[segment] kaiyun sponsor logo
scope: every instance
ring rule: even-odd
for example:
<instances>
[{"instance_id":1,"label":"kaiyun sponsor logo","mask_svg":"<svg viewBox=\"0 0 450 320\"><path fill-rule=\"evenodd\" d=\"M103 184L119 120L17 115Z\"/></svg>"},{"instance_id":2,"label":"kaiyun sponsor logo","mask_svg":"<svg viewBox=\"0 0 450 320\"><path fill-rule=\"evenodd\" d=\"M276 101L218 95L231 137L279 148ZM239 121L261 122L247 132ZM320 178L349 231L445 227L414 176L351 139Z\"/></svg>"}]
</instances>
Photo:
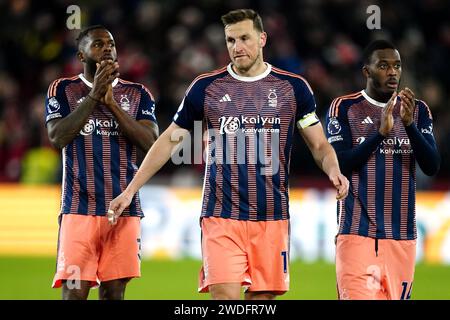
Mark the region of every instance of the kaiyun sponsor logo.
<instances>
[{"instance_id":1,"label":"kaiyun sponsor logo","mask_svg":"<svg viewBox=\"0 0 450 320\"><path fill-rule=\"evenodd\" d=\"M227 117L223 116L218 119L220 126L220 134L232 134L236 132L242 125L249 124L265 126L267 124L281 124L281 121L279 117L265 117L258 115L255 117L242 116L238 117ZM277 132L280 130L276 128L243 128L242 131L245 132Z\"/></svg>"}]
</instances>

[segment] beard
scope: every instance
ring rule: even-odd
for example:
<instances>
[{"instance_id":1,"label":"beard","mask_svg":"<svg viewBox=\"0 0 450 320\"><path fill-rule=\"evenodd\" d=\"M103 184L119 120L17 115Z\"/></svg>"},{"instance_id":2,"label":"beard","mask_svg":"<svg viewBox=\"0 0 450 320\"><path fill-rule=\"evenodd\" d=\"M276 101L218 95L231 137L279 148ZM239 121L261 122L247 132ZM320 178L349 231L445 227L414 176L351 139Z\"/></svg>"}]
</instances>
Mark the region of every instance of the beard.
<instances>
[{"instance_id":1,"label":"beard","mask_svg":"<svg viewBox=\"0 0 450 320\"><path fill-rule=\"evenodd\" d=\"M98 62L91 58L85 57L84 62L83 62L85 66L87 73L94 77L95 74L97 69L96 63Z\"/></svg>"},{"instance_id":2,"label":"beard","mask_svg":"<svg viewBox=\"0 0 450 320\"><path fill-rule=\"evenodd\" d=\"M85 59L84 64L86 65L88 73L94 76L97 70L97 63L99 63L103 60L100 60L98 61L90 57L85 57ZM117 62L117 58L113 61L116 62Z\"/></svg>"},{"instance_id":3,"label":"beard","mask_svg":"<svg viewBox=\"0 0 450 320\"><path fill-rule=\"evenodd\" d=\"M387 83L383 83L378 79L372 79L372 83L374 88L375 88L378 93L380 99L384 101L388 101L392 95L395 90L396 92L396 89L390 88L385 84ZM399 87L400 83L399 81L399 84L397 88Z\"/></svg>"},{"instance_id":4,"label":"beard","mask_svg":"<svg viewBox=\"0 0 450 320\"><path fill-rule=\"evenodd\" d=\"M87 57L85 59L85 63L88 69L91 70L96 70L97 66L96 68L96 63L100 63L99 62L91 58Z\"/></svg>"},{"instance_id":5,"label":"beard","mask_svg":"<svg viewBox=\"0 0 450 320\"><path fill-rule=\"evenodd\" d=\"M85 57L85 63L89 69L93 68L95 71L96 67L96 64L102 62L100 61L104 61L100 58L98 61L90 57ZM115 62L117 62L118 61L116 56L116 58L112 60Z\"/></svg>"},{"instance_id":6,"label":"beard","mask_svg":"<svg viewBox=\"0 0 450 320\"><path fill-rule=\"evenodd\" d=\"M259 56L260 58L260 53L258 53L258 54L255 58L255 59L251 60L246 64L239 63L241 64L239 64L235 62L233 63L237 70L238 69L241 73L245 73L249 71L255 64L258 60Z\"/></svg>"}]
</instances>

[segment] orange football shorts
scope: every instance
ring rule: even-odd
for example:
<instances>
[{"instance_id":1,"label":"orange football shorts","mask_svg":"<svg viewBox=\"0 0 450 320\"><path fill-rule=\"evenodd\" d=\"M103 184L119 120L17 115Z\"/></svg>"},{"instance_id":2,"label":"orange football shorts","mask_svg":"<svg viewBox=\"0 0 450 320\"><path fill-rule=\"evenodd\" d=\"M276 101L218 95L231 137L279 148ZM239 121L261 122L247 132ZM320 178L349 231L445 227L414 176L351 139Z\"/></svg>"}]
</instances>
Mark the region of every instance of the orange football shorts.
<instances>
[{"instance_id":1,"label":"orange football shorts","mask_svg":"<svg viewBox=\"0 0 450 320\"><path fill-rule=\"evenodd\" d=\"M338 295L339 299L372 300L397 300L410 299L414 275L416 250L416 240L404 240L378 239L378 245L374 238L365 237L356 235L338 235L336 246L336 271Z\"/></svg>"},{"instance_id":2,"label":"orange football shorts","mask_svg":"<svg viewBox=\"0 0 450 320\"><path fill-rule=\"evenodd\" d=\"M250 221L211 217L201 219L203 264L200 271L199 282L199 292L208 292L208 286L213 284L230 283L240 283L248 291L270 291L280 295L289 290L289 220L263 221Z\"/></svg>"},{"instance_id":3,"label":"orange football shorts","mask_svg":"<svg viewBox=\"0 0 450 320\"><path fill-rule=\"evenodd\" d=\"M64 214L60 223L60 227L58 243L57 268L52 287L57 288L61 287L62 280L79 280L90 281L92 287L97 287L101 282L125 278L140 277L140 217L120 217L116 225L109 226L107 216L99 216L75 214Z\"/></svg>"}]
</instances>

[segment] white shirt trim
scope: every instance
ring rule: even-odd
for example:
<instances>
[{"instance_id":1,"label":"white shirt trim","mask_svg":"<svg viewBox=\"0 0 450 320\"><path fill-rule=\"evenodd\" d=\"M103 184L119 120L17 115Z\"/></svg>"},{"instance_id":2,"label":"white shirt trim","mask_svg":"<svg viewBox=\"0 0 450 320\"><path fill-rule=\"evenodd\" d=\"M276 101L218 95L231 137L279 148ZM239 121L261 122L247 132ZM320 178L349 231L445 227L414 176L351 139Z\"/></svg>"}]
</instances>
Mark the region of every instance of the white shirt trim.
<instances>
[{"instance_id":1,"label":"white shirt trim","mask_svg":"<svg viewBox=\"0 0 450 320\"><path fill-rule=\"evenodd\" d=\"M227 67L227 70L232 77L238 80L246 82L252 82L260 80L266 77L271 71L272 66L268 63L264 62L265 63L267 67L266 70L262 73L258 75L253 77L249 77L241 76L237 74L233 71L232 64L231 62Z\"/></svg>"},{"instance_id":2,"label":"white shirt trim","mask_svg":"<svg viewBox=\"0 0 450 320\"><path fill-rule=\"evenodd\" d=\"M82 81L89 87L92 88L93 86L93 84L86 79L82 73L80 73L79 76ZM115 86L118 82L118 78L116 78L112 83L112 87L116 87Z\"/></svg>"},{"instance_id":3,"label":"white shirt trim","mask_svg":"<svg viewBox=\"0 0 450 320\"><path fill-rule=\"evenodd\" d=\"M361 92L365 99L372 104L383 108L385 107L387 103L380 102L373 99L374 98L369 97L365 91L366 90L361 90Z\"/></svg>"}]
</instances>

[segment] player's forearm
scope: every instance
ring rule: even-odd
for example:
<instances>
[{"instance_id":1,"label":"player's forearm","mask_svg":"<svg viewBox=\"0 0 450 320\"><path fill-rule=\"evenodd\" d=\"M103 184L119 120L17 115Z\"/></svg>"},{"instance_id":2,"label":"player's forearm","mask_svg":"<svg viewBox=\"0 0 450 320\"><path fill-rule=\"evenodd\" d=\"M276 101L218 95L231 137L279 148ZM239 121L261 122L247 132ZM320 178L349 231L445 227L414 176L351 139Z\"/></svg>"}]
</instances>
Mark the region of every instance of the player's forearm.
<instances>
[{"instance_id":1,"label":"player's forearm","mask_svg":"<svg viewBox=\"0 0 450 320\"><path fill-rule=\"evenodd\" d=\"M440 156L435 143L434 139L430 133L424 133L429 135L429 139L425 138L424 134L420 133L416 125L414 123L408 126L405 126L405 129L410 139L412 148L414 152L415 157L420 167L425 174L431 176L437 173L439 169L440 165Z\"/></svg>"},{"instance_id":2,"label":"player's forearm","mask_svg":"<svg viewBox=\"0 0 450 320\"><path fill-rule=\"evenodd\" d=\"M372 136L368 138L363 142L357 146L353 148L342 150L336 149L336 153L339 161L341 172L348 177L352 171L357 170L365 164L381 142L382 142L385 137L378 132Z\"/></svg>"},{"instance_id":3,"label":"player's forearm","mask_svg":"<svg viewBox=\"0 0 450 320\"><path fill-rule=\"evenodd\" d=\"M116 104L112 106L111 105L110 109L119 125L120 129L125 136L135 145L145 152L147 152L156 140L158 137L158 130L156 125L152 128L144 125L132 118L125 112Z\"/></svg>"},{"instance_id":4,"label":"player's forearm","mask_svg":"<svg viewBox=\"0 0 450 320\"><path fill-rule=\"evenodd\" d=\"M80 104L77 108L66 117L62 119L57 119L52 121L48 123L48 131L49 139L53 146L57 148L61 149L74 140L86 123L89 116L93 110L96 106L98 102L88 97L86 97Z\"/></svg>"},{"instance_id":5,"label":"player's forearm","mask_svg":"<svg viewBox=\"0 0 450 320\"><path fill-rule=\"evenodd\" d=\"M315 156L316 162L321 169L329 176L336 175L340 173L341 172L339 166L338 160L335 152L333 148L328 143L322 145L319 150Z\"/></svg>"},{"instance_id":6,"label":"player's forearm","mask_svg":"<svg viewBox=\"0 0 450 320\"><path fill-rule=\"evenodd\" d=\"M161 135L156 141L150 149L146 155L140 167L135 176L127 187L124 192L131 198L147 181L157 173L160 169L170 158L173 151L176 150L177 146L181 141L172 141L172 130L169 129L164 132Z\"/></svg>"}]
</instances>

